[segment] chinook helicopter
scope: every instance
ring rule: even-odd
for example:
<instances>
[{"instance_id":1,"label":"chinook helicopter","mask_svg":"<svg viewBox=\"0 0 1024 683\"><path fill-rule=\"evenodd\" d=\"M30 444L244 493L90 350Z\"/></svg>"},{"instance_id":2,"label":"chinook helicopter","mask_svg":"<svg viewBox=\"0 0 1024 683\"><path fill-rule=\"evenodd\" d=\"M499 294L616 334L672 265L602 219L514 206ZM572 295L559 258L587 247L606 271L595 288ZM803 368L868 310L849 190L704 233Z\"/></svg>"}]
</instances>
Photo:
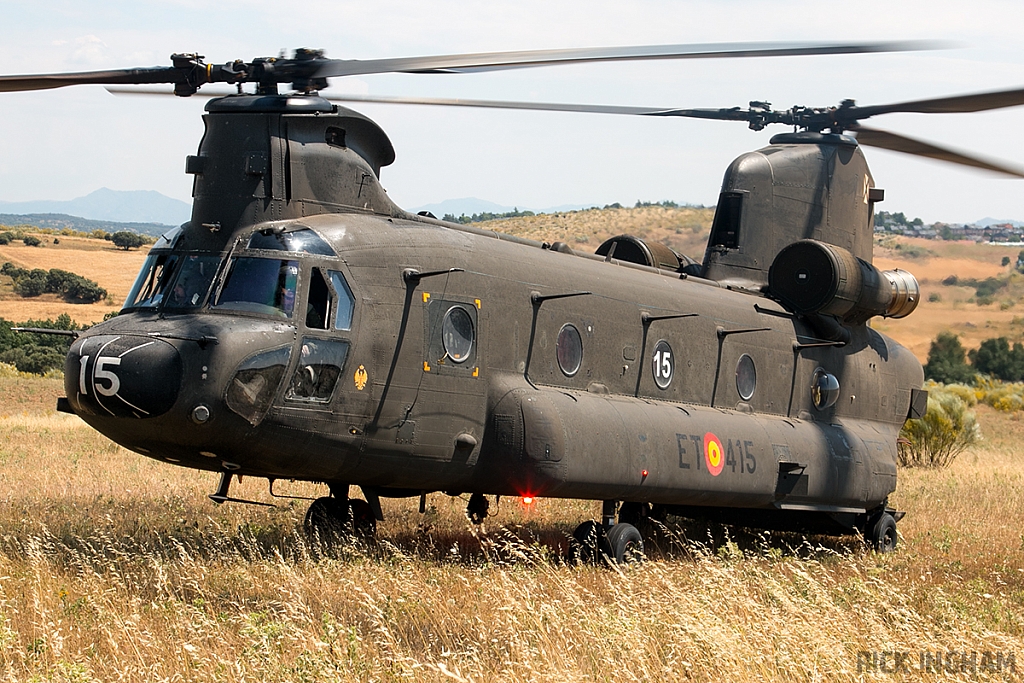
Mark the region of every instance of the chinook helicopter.
<instances>
[{"instance_id":1,"label":"chinook helicopter","mask_svg":"<svg viewBox=\"0 0 1024 683\"><path fill-rule=\"evenodd\" d=\"M303 523L310 537L326 539L345 533L373 535L384 497L421 497L436 491L470 496L466 514L476 523L487 517L490 495L602 500L601 520L583 522L572 535L579 556L629 561L642 555L645 522L674 514L754 527L831 534L860 534L878 551L894 549L900 513L887 504L896 486L896 438L905 420L925 413L922 367L911 353L867 324L875 316L904 317L920 299L917 281L906 271L881 271L872 265L873 205L882 199L860 147L872 145L1018 175L1013 168L859 124L882 113L975 111L1024 104L1024 90L861 107L848 100L837 107L776 109L757 101L745 109L666 109L503 102L347 97L360 100L741 120L756 130L776 122L797 128L734 161L727 169L705 254L700 262L634 236L614 236L592 254L408 213L391 202L380 183L380 171L396 157L387 135L369 118L320 96L330 77L388 72L427 73L494 70L591 61L830 54L919 48L918 44L780 45L755 44L513 52L365 61L327 59L320 51L300 50L293 56L209 64L196 54L173 54L171 67L0 77L0 92L86 85L173 84L175 95L190 96L206 83L232 83L238 90L206 104L205 135L185 171L194 176L192 218L153 245L120 314L77 335L65 362L65 396L57 404L116 442L149 458L220 474L213 501L252 502L230 496L232 477L244 476L278 479L324 482L331 494L313 501ZM348 497L354 485L366 498Z\"/></svg>"}]
</instances>

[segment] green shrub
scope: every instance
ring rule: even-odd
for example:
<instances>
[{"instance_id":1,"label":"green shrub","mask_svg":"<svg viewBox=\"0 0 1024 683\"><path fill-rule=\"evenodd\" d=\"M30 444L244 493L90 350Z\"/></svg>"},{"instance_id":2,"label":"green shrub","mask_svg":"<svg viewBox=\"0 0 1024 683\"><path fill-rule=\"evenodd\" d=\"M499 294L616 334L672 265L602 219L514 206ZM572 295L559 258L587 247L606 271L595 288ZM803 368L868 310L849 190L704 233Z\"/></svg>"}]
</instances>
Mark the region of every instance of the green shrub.
<instances>
[{"instance_id":1,"label":"green shrub","mask_svg":"<svg viewBox=\"0 0 1024 683\"><path fill-rule=\"evenodd\" d=\"M39 238L32 235L26 235L22 240L26 246L41 246L42 242Z\"/></svg>"},{"instance_id":2,"label":"green shrub","mask_svg":"<svg viewBox=\"0 0 1024 683\"><path fill-rule=\"evenodd\" d=\"M924 368L925 378L943 383L964 383L969 382L975 377L975 370L967 364L965 351L958 337L950 332L942 332L932 342L929 350L927 362Z\"/></svg>"},{"instance_id":3,"label":"green shrub","mask_svg":"<svg viewBox=\"0 0 1024 683\"><path fill-rule=\"evenodd\" d=\"M972 407L979 402L978 389L961 383L948 384L944 386L940 384L929 382L925 387L930 391L943 391L946 393L954 395L961 399L967 406Z\"/></svg>"},{"instance_id":4,"label":"green shrub","mask_svg":"<svg viewBox=\"0 0 1024 683\"><path fill-rule=\"evenodd\" d=\"M12 323L0 318L0 368L5 364L14 365L18 371L37 374L58 373L63 369L65 358L73 339L67 336L46 335L30 333L19 333L11 331L11 327L31 327L64 330L82 330L67 314L62 314L55 320L31 320L20 323Z\"/></svg>"},{"instance_id":5,"label":"green shrub","mask_svg":"<svg viewBox=\"0 0 1024 683\"><path fill-rule=\"evenodd\" d=\"M1016 382L1017 383L1006 382L986 377L978 377L976 381L974 390L977 400L998 410L1008 412L1024 410L1024 383Z\"/></svg>"},{"instance_id":6,"label":"green shrub","mask_svg":"<svg viewBox=\"0 0 1024 683\"><path fill-rule=\"evenodd\" d=\"M47 280L47 272L41 269L35 269L14 281L14 292L23 297L33 297L38 296L46 292Z\"/></svg>"},{"instance_id":7,"label":"green shrub","mask_svg":"<svg viewBox=\"0 0 1024 683\"><path fill-rule=\"evenodd\" d=\"M0 362L14 365L19 371L34 374L42 374L53 368L59 368L63 366L66 355L55 349L46 347L32 346L25 348L15 348L0 352Z\"/></svg>"},{"instance_id":8,"label":"green shrub","mask_svg":"<svg viewBox=\"0 0 1024 683\"><path fill-rule=\"evenodd\" d=\"M996 379L1012 382L1024 380L1024 346L1017 341L1011 347L1006 337L999 337L984 340L976 350L971 350L968 354L975 371L989 375Z\"/></svg>"},{"instance_id":9,"label":"green shrub","mask_svg":"<svg viewBox=\"0 0 1024 683\"><path fill-rule=\"evenodd\" d=\"M127 250L140 247L149 243L149 238L143 235L128 231L120 231L113 233L110 237L111 241L118 247Z\"/></svg>"},{"instance_id":10,"label":"green shrub","mask_svg":"<svg viewBox=\"0 0 1024 683\"><path fill-rule=\"evenodd\" d=\"M70 303L91 303L105 299L108 292L93 281L71 272L59 269L52 269L48 271L37 269L30 271L15 266L7 261L0 269L0 274L10 277L14 280L14 292L24 297L31 297L46 293L60 294L64 300Z\"/></svg>"},{"instance_id":11,"label":"green shrub","mask_svg":"<svg viewBox=\"0 0 1024 683\"><path fill-rule=\"evenodd\" d=\"M901 431L898 447L898 463L905 467L947 467L962 452L982 438L974 413L969 408L968 403L955 393L947 391L943 388L935 387L930 390L926 414L923 418L908 420Z\"/></svg>"},{"instance_id":12,"label":"green shrub","mask_svg":"<svg viewBox=\"0 0 1024 683\"><path fill-rule=\"evenodd\" d=\"M0 274L8 276L15 280L28 274L29 271L19 268L10 262L5 262L0 268Z\"/></svg>"}]
</instances>

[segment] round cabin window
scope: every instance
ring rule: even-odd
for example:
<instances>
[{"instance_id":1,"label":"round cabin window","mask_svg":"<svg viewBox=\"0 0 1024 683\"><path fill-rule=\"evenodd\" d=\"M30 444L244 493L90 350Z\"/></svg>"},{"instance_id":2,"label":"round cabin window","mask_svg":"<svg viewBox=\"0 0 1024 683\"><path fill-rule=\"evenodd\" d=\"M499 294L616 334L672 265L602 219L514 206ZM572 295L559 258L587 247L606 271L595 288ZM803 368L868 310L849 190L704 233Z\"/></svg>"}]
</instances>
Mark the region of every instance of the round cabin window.
<instances>
[{"instance_id":1,"label":"round cabin window","mask_svg":"<svg viewBox=\"0 0 1024 683\"><path fill-rule=\"evenodd\" d=\"M756 386L756 372L753 359L747 354L743 354L738 360L736 370L736 384L737 390L742 400L747 401L753 396Z\"/></svg>"},{"instance_id":2,"label":"round cabin window","mask_svg":"<svg viewBox=\"0 0 1024 683\"><path fill-rule=\"evenodd\" d=\"M668 388L672 381L674 373L674 356L671 348L667 341L661 340L656 345L652 359L653 363L653 374L654 380L657 386L662 389Z\"/></svg>"},{"instance_id":3,"label":"round cabin window","mask_svg":"<svg viewBox=\"0 0 1024 683\"><path fill-rule=\"evenodd\" d=\"M579 332L576 327L571 324L566 324L561 329L558 335L556 346L557 361L561 370L565 375L570 377L576 374L580 368L582 362L583 350L582 340Z\"/></svg>"},{"instance_id":4,"label":"round cabin window","mask_svg":"<svg viewBox=\"0 0 1024 683\"><path fill-rule=\"evenodd\" d=\"M454 306L446 312L442 325L442 337L443 345L446 355L455 363L465 362L469 357L474 341L474 332L472 319L469 314L463 307Z\"/></svg>"}]
</instances>

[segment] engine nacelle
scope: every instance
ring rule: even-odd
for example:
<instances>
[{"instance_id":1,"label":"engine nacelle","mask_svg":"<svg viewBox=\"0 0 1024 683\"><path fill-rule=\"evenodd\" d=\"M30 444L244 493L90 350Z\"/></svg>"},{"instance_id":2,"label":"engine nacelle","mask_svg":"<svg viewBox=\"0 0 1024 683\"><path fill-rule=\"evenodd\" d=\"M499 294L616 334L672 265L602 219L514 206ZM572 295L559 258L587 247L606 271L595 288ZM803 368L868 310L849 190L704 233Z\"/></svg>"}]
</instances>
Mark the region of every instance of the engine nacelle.
<instances>
[{"instance_id":1,"label":"engine nacelle","mask_svg":"<svg viewBox=\"0 0 1024 683\"><path fill-rule=\"evenodd\" d=\"M902 270L882 271L843 248L808 239L795 242L782 249L773 261L768 276L769 292L787 307L801 315L820 313L835 316L847 323L855 324L863 322L876 315L899 318L909 315L917 306L920 296L919 284L911 273Z\"/></svg>"}]
</instances>

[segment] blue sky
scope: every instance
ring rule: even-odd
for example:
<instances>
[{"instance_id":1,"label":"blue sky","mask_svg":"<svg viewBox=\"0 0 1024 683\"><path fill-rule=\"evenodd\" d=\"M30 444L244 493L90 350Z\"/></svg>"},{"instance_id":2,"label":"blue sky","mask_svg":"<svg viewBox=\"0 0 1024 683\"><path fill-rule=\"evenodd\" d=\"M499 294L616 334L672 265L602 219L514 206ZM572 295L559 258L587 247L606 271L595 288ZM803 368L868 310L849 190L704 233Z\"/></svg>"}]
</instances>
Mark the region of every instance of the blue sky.
<instances>
[{"instance_id":1,"label":"blue sky","mask_svg":"<svg viewBox=\"0 0 1024 683\"><path fill-rule=\"evenodd\" d=\"M282 49L317 46L333 57L362 59L498 50L735 41L941 39L962 41L964 49L908 54L577 65L470 75L383 75L335 80L331 90L370 94L503 99L687 107L745 106L749 100L767 100L779 107L833 105L848 97L867 104L1024 86L1024 5L1013 2L822 2L753 0L569 2L531 0L475 2L260 2L202 3L191 0L64 2L5 0L0 11L0 43L5 46L4 73L67 71L167 64L170 53L198 51L214 62L275 55ZM725 167L739 153L765 145L774 130L755 133L736 123L557 113L490 111L379 105L356 105L387 131L398 152L395 164L382 170L382 181L394 200L406 208L469 195L508 205L541 207L572 203L659 200L714 204ZM202 130L202 100L114 97L96 86L2 95L4 124L0 132L0 200L70 199L104 186L120 190L151 189L188 201L191 181L183 172L185 156L195 152ZM932 220L968 221L988 216L1024 219L1024 182L878 150L866 150L877 184L887 190L882 208ZM1024 107L976 115L889 115L869 124L1024 165Z\"/></svg>"}]
</instances>

